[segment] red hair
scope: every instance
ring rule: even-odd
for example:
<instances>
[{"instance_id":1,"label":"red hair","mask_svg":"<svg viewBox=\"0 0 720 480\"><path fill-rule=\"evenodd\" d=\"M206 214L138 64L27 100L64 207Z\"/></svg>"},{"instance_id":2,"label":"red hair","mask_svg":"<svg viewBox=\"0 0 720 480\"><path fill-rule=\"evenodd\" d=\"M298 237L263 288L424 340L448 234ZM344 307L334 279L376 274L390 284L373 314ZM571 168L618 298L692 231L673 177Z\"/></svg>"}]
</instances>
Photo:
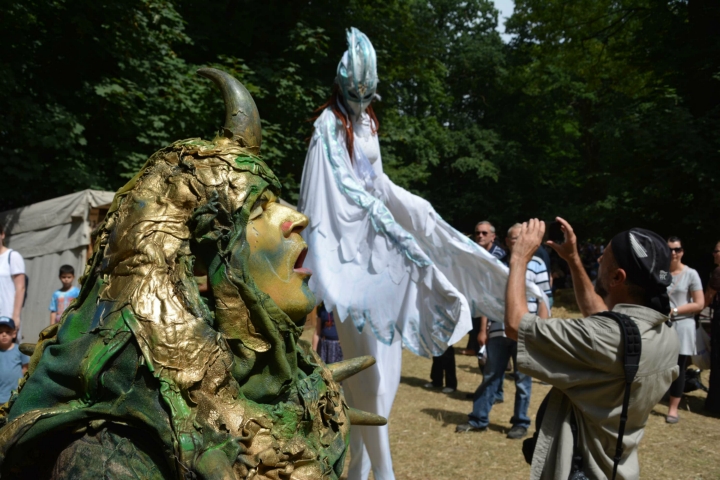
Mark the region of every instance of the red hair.
<instances>
[{"instance_id":1,"label":"red hair","mask_svg":"<svg viewBox=\"0 0 720 480\"><path fill-rule=\"evenodd\" d=\"M334 83L330 99L314 111L316 115L310 120L314 122L322 113L326 108L330 108L337 119L341 122L346 133L348 153L352 162L353 156L354 136L352 122L343 112L340 107L342 100L340 89L336 83ZM379 127L379 123L372 107L372 103L365 109L371 120L371 130L373 134L377 134ZM347 107L343 107L347 110Z\"/></svg>"}]
</instances>

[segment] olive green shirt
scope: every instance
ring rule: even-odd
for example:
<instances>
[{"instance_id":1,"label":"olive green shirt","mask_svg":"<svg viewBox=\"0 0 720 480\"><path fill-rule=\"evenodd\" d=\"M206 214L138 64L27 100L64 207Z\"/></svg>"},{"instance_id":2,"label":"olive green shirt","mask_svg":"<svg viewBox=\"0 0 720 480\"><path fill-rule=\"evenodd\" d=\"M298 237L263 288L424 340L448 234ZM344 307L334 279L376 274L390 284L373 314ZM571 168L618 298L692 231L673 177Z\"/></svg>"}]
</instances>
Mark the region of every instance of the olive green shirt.
<instances>
[{"instance_id":1,"label":"olive green shirt","mask_svg":"<svg viewBox=\"0 0 720 480\"><path fill-rule=\"evenodd\" d=\"M517 362L520 371L553 386L540 430L532 462L531 479L546 479L567 480L570 472L573 443L570 421L571 408L575 413L579 434L579 444L583 457L583 472L590 478L611 478L625 386L623 358L624 348L619 325L613 319L597 316L574 320L554 319L543 320L532 314L525 314L522 319L519 330ZM677 363L679 344L676 332L666 325L667 317L651 309L637 305L619 304L612 310L629 316L637 323L642 339L642 348L639 369L632 385L627 422L623 439L624 451L618 468L617 479L636 479L640 476L637 451L650 411L667 391L671 383L678 375Z\"/></svg>"}]
</instances>

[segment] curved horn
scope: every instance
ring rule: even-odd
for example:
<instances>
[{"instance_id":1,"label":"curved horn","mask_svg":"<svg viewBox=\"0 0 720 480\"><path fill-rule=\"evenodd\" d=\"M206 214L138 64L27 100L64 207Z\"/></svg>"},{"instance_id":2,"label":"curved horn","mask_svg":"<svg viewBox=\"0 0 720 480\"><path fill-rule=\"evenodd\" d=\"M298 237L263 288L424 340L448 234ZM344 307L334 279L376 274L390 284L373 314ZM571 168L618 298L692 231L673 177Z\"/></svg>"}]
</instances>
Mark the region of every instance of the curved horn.
<instances>
[{"instance_id":1,"label":"curved horn","mask_svg":"<svg viewBox=\"0 0 720 480\"><path fill-rule=\"evenodd\" d=\"M365 356L357 357L347 360L327 365L327 368L331 371L334 382L340 382L375 364L376 362L375 357L369 356Z\"/></svg>"},{"instance_id":2,"label":"curved horn","mask_svg":"<svg viewBox=\"0 0 720 480\"><path fill-rule=\"evenodd\" d=\"M226 109L225 124L223 128L224 136L233 139L255 154L259 153L261 142L261 124L258 110L252 97L246 88L236 79L226 72L213 68L201 68L196 72L202 76L211 79L221 91Z\"/></svg>"},{"instance_id":3,"label":"curved horn","mask_svg":"<svg viewBox=\"0 0 720 480\"><path fill-rule=\"evenodd\" d=\"M348 407L347 411L347 415L351 425L359 425L378 426L382 426L387 424L387 419L379 415L349 407Z\"/></svg>"}]
</instances>

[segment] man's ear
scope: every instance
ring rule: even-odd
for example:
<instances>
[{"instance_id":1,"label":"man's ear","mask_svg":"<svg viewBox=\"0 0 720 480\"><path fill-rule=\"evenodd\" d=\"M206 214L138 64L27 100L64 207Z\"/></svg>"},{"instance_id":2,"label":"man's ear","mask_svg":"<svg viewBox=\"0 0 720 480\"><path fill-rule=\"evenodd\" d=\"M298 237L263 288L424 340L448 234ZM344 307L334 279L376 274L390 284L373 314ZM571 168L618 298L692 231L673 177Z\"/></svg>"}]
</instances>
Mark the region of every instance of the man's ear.
<instances>
[{"instance_id":1,"label":"man's ear","mask_svg":"<svg viewBox=\"0 0 720 480\"><path fill-rule=\"evenodd\" d=\"M627 279L627 275L625 271L621 268L617 268L613 273L611 277L610 286L623 285Z\"/></svg>"}]
</instances>

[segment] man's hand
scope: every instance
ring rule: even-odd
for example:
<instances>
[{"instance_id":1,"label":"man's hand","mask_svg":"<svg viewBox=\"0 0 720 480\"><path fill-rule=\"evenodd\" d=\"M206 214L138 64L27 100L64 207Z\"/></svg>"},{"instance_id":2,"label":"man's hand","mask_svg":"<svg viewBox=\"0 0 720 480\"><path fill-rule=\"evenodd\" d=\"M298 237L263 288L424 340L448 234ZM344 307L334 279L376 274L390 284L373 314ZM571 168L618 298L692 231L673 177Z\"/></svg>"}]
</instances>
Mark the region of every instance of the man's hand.
<instances>
[{"instance_id":1,"label":"man's hand","mask_svg":"<svg viewBox=\"0 0 720 480\"><path fill-rule=\"evenodd\" d=\"M560 246L549 239L546 244L555 250L562 259L569 263L579 257L577 247L577 239L572 227L567 221L560 217L556 217L556 221L560 223L564 236L564 241Z\"/></svg>"},{"instance_id":2,"label":"man's hand","mask_svg":"<svg viewBox=\"0 0 720 480\"><path fill-rule=\"evenodd\" d=\"M562 218L558 217L555 219L561 224L561 228L564 233L565 241L561 246L551 241L545 243L555 250L562 259L566 261L570 270L573 281L573 286L577 303L583 316L588 316L607 309L603 299L594 291L594 287L583 266L577 248L577 238L572 228L568 222Z\"/></svg>"},{"instance_id":3,"label":"man's hand","mask_svg":"<svg viewBox=\"0 0 720 480\"><path fill-rule=\"evenodd\" d=\"M518 238L512 249L511 259L526 264L532 259L534 253L541 245L545 230L545 223L535 218L523 223L520 229Z\"/></svg>"}]
</instances>

